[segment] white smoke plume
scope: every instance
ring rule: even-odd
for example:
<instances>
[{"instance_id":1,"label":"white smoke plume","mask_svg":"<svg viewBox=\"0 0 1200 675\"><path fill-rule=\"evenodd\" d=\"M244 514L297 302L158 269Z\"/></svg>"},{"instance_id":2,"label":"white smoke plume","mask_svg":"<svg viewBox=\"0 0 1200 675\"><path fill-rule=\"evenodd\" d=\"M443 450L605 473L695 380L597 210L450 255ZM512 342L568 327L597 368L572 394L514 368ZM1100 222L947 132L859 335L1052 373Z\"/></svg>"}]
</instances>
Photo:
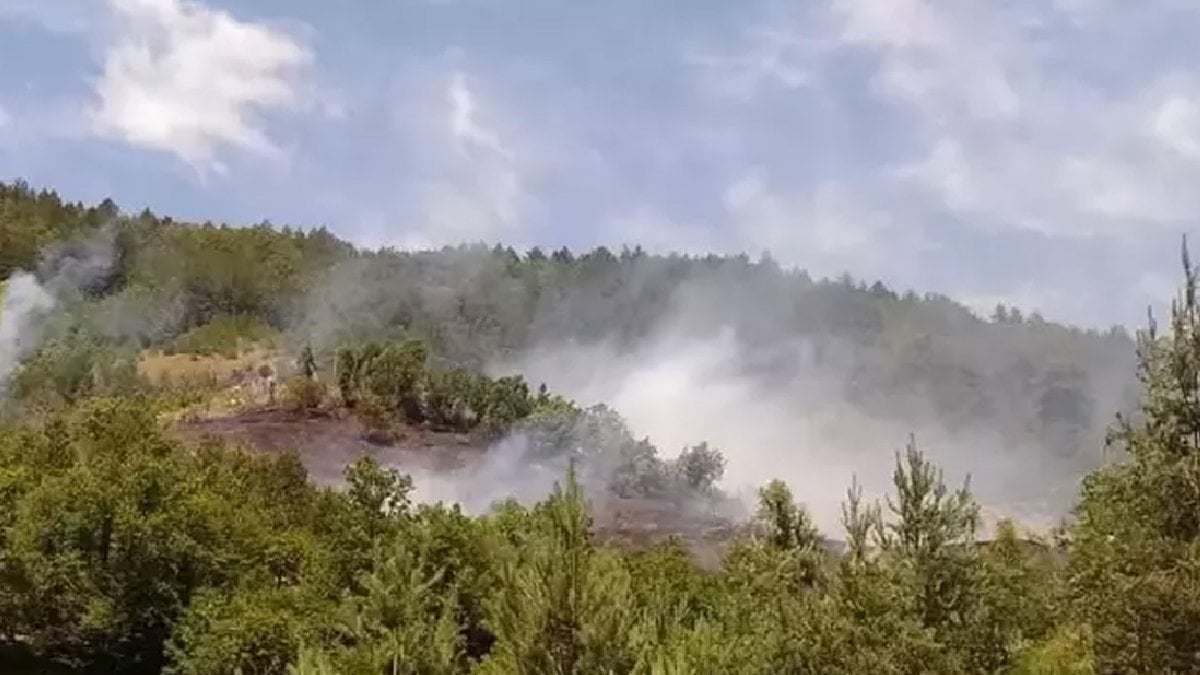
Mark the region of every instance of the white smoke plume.
<instances>
[{"instance_id":1,"label":"white smoke plume","mask_svg":"<svg viewBox=\"0 0 1200 675\"><path fill-rule=\"evenodd\" d=\"M697 269L677 286L670 281L674 262L664 258L622 271L620 292L629 299L667 295L635 308L642 320L629 321L629 307L608 302L601 287L567 288L563 294L547 293L537 308L522 350L487 366L492 375L519 373L535 388L540 382L584 407L603 403L621 414L636 439L647 437L668 460L686 447L707 441L728 459L722 488L752 507L758 488L771 479L784 479L828 535L840 531L840 507L854 479L869 499L890 493L896 454L912 436L955 488L970 474L972 491L989 516L1011 516L1030 528L1045 529L1066 514L1091 459L1030 427L1040 403L1008 374L1054 370L1059 329L987 327L964 309L905 298L911 312L927 311L944 322L915 322L926 331L924 339L906 325L888 329L916 344L864 346L822 325L857 326L865 291L835 286L814 294L795 293L806 286L784 276L744 280L733 264L730 271ZM514 299L524 295L486 250L386 264L364 260L340 270L309 301L302 333L317 343L334 343L355 333L397 335L415 309L455 322L463 296L477 299L504 322L524 314ZM475 511L504 498L541 499L561 475L561 467L529 467L519 437L504 441L474 465L452 472L396 467L414 475L419 500L453 500ZM1133 360L1114 356L1123 343L1093 338L1085 342L1086 351L1064 361L1083 370L1083 382L1074 389L1095 405L1087 433L1102 438L1102 425L1123 405L1123 390L1132 380ZM929 361L942 369L923 374L922 348L937 356ZM965 405L984 398L993 411L956 406L960 393ZM969 386L1003 386L974 398ZM897 377L880 387L869 376ZM636 324L636 336L621 331Z\"/></svg>"},{"instance_id":2,"label":"white smoke plume","mask_svg":"<svg viewBox=\"0 0 1200 675\"><path fill-rule=\"evenodd\" d=\"M44 251L35 272L18 272L6 282L0 302L0 401L4 400L11 379L23 360L42 346L52 320L67 304L91 284L102 278L111 268L113 257L113 235L106 227L95 235L81 240L57 243Z\"/></svg>"},{"instance_id":3,"label":"white smoke plume","mask_svg":"<svg viewBox=\"0 0 1200 675\"><path fill-rule=\"evenodd\" d=\"M33 351L40 342L39 324L43 317L52 310L56 299L29 273L19 273L10 278L4 288L3 299L0 305L0 401L5 396L9 379L23 358Z\"/></svg>"},{"instance_id":4,"label":"white smoke plume","mask_svg":"<svg viewBox=\"0 0 1200 675\"><path fill-rule=\"evenodd\" d=\"M484 514L495 504L510 499L523 503L530 503L543 499L552 489L555 482L563 480L563 466L530 463L527 440L522 434L513 434L492 445L480 460L454 472L430 470L408 466L396 467L401 471L410 475L414 481L413 498L419 502L433 503L437 502L458 503L467 513Z\"/></svg>"},{"instance_id":5,"label":"white smoke plume","mask_svg":"<svg viewBox=\"0 0 1200 675\"><path fill-rule=\"evenodd\" d=\"M846 375L804 363L809 347L803 339L790 343L801 365L781 383L745 371L744 363L755 356L729 327L715 334L699 335L667 330L637 349L622 351L605 343L544 345L509 363L495 367L496 372L518 372L586 405L602 401L620 412L637 438L648 437L665 457L672 457L685 447L706 441L725 453L728 462L722 487L752 509L759 487L776 478L786 481L826 535L840 533L841 506L854 479L869 499L890 493L896 454L914 434L918 447L943 470L949 487L958 487L969 475L970 486L985 515L984 530L998 517L1012 517L1026 527L1045 532L1065 514L1082 476L1078 466L1059 466L1046 448L1018 443L1002 430L981 425L950 431L929 415L905 416L904 422L887 415L874 416L840 396ZM920 400L905 402L919 411Z\"/></svg>"}]
</instances>

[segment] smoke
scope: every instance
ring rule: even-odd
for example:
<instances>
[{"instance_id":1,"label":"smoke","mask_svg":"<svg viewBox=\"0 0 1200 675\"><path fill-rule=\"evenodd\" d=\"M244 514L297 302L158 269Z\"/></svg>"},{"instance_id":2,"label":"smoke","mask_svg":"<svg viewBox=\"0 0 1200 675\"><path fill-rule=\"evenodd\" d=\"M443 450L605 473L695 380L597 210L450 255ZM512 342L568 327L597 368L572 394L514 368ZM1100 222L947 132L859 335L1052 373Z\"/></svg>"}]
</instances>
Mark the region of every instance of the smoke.
<instances>
[{"instance_id":1,"label":"smoke","mask_svg":"<svg viewBox=\"0 0 1200 675\"><path fill-rule=\"evenodd\" d=\"M494 364L493 372L517 372L585 405L602 401L619 411L637 437L646 436L669 458L687 446L706 441L722 451L728 460L723 488L752 508L760 486L775 478L786 481L826 535L840 532L841 505L853 480L861 485L868 499L891 493L896 454L914 436L918 447L943 470L946 483L955 488L969 478L971 490L985 512L985 531L999 517L1013 518L1028 528L1045 531L1066 514L1084 472L1077 460L1060 459L1053 450L989 419L948 428L916 386L889 410L880 404L868 409L846 396L855 373L841 365L818 365L812 340L779 336L767 346L750 345L732 325L698 333L684 313L663 319L650 338L630 348L605 339L588 343L565 341L544 343L507 362ZM1098 400L1116 399L1096 392Z\"/></svg>"},{"instance_id":2,"label":"smoke","mask_svg":"<svg viewBox=\"0 0 1200 675\"><path fill-rule=\"evenodd\" d=\"M75 241L60 242L48 247L42 254L35 272L17 272L5 284L0 302L0 401L4 400L10 380L24 359L37 350L52 330L53 320L94 283L103 279L110 271L113 258L113 234L106 227L93 236Z\"/></svg>"},{"instance_id":3,"label":"smoke","mask_svg":"<svg viewBox=\"0 0 1200 675\"><path fill-rule=\"evenodd\" d=\"M456 503L469 513L484 513L497 503L511 499L527 504L543 499L564 476L565 463L542 463L533 459L527 436L518 433L506 437L491 446L480 460L453 472L440 471L418 467L398 467L414 479L413 497L416 501L430 503L439 502Z\"/></svg>"},{"instance_id":4,"label":"smoke","mask_svg":"<svg viewBox=\"0 0 1200 675\"><path fill-rule=\"evenodd\" d=\"M880 468L889 466L891 442L883 443L883 439L904 439L902 430L855 415L852 424L844 424L850 411L811 396L822 380L814 371L808 382L788 393L739 373L735 363L739 350L732 330L728 328L706 338L664 335L631 351L622 352L606 344L566 344L533 349L515 362L497 369L518 371L585 405L603 401L621 413L637 437L648 437L664 457L675 457L684 447L707 441L722 451L728 460L723 489L750 501L759 487L774 478L785 479L825 529L836 525L840 501L854 473L869 492L884 487Z\"/></svg>"},{"instance_id":5,"label":"smoke","mask_svg":"<svg viewBox=\"0 0 1200 675\"><path fill-rule=\"evenodd\" d=\"M40 338L39 322L55 305L55 298L29 273L19 273L10 278L4 288L2 302L0 306L0 401L5 396L9 379L23 358L36 349Z\"/></svg>"},{"instance_id":6,"label":"smoke","mask_svg":"<svg viewBox=\"0 0 1200 675\"><path fill-rule=\"evenodd\" d=\"M464 321L523 327L523 349L486 365L492 375L518 373L584 405L607 404L624 418L635 438L647 437L667 460L689 446L708 441L728 458L722 488L751 508L761 486L771 479L785 479L827 535L840 531L841 505L853 480L869 498L891 493L896 457L910 438L941 468L951 488L970 478L972 492L990 517L1007 516L1038 530L1051 526L1068 511L1091 459L1073 451L1080 439L1057 442L1031 426L1042 420L1035 394L1048 388L1037 380L1063 363L1072 390L1091 402L1082 446L1095 442L1097 459L1104 429L1133 379L1132 346L1128 341L1076 334L1058 326L989 326L953 302L911 298L876 301L869 291L840 283L816 284L802 274L736 260L725 264L652 257L620 262L581 262L587 279L549 280L530 321L522 301L526 291L485 248L360 259L333 271L326 285L310 296L301 331L314 344L332 344L356 334L377 337L398 334L416 316L448 329L438 336L444 351L505 353L501 345L484 344L488 331L473 334ZM478 462L454 472L413 470L419 500L454 501L475 512L506 498L530 501L543 498L566 467L555 463L533 464L525 439L516 434L496 445ZM605 492L601 484L587 491L592 499Z\"/></svg>"}]
</instances>

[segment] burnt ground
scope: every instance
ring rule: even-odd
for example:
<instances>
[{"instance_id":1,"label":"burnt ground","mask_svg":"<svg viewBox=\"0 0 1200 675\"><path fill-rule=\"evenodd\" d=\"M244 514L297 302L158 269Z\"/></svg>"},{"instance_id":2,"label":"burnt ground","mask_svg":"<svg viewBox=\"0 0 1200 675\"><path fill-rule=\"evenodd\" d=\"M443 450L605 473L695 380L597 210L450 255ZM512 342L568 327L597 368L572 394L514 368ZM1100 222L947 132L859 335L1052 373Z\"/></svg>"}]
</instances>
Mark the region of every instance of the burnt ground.
<instances>
[{"instance_id":1,"label":"burnt ground","mask_svg":"<svg viewBox=\"0 0 1200 675\"><path fill-rule=\"evenodd\" d=\"M333 486L341 483L343 468L364 454L372 456L384 465L396 467L403 471L427 475L449 474L471 468L486 457L489 441L466 434L407 426L389 443L371 442L362 424L351 415L331 413L304 414L280 409L254 409L227 416L179 421L174 428L176 434L191 441L213 436L261 452L297 451L314 481ZM593 532L599 542L627 549L642 549L675 537L706 567L717 565L729 543L750 533L747 525L710 511L688 507L674 502L643 499L601 498L589 493L592 508ZM830 550L840 550L844 544L828 539ZM1044 546L1027 540L1028 546Z\"/></svg>"},{"instance_id":2,"label":"burnt ground","mask_svg":"<svg viewBox=\"0 0 1200 675\"><path fill-rule=\"evenodd\" d=\"M266 408L244 411L233 415L180 421L174 427L179 436L192 440L213 436L262 452L297 451L313 479L321 484L335 484L341 481L344 467L364 454L372 456L382 464L429 471L452 471L479 459L486 451L486 442L465 434L407 427L399 432L394 443L381 443L368 440L367 430L351 415L332 413L302 413L279 409Z\"/></svg>"},{"instance_id":3,"label":"burnt ground","mask_svg":"<svg viewBox=\"0 0 1200 675\"><path fill-rule=\"evenodd\" d=\"M176 423L174 430L181 437L191 440L215 437L261 452L280 452L296 450L315 482L336 486L341 481L343 468L365 453L383 464L398 467L401 471L447 473L468 468L485 457L488 441L470 435L409 426L403 429L392 443L371 442L361 422L349 415L328 413L305 414L281 409L256 409L220 417L184 420ZM594 533L600 542L626 548L644 548L677 536L701 563L716 563L725 545L746 531L743 526L713 513L684 508L673 502L638 499L606 498L592 501Z\"/></svg>"}]
</instances>

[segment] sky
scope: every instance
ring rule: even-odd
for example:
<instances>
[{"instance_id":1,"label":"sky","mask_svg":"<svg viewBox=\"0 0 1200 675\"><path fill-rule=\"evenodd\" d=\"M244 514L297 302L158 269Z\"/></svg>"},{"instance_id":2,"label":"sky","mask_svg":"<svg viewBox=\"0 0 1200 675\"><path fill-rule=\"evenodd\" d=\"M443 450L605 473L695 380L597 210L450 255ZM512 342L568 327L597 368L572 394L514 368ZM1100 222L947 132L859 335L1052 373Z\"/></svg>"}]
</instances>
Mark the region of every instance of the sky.
<instances>
[{"instance_id":1,"label":"sky","mask_svg":"<svg viewBox=\"0 0 1200 675\"><path fill-rule=\"evenodd\" d=\"M0 0L0 179L21 178L75 200L113 199L126 211L150 210L179 219L320 226L365 246L427 247L470 240L543 247L639 244L651 251L763 253L820 277L840 274L949 295L983 311L1001 301L1056 319L1095 327L1143 325L1147 304L1168 300L1180 277L1179 248L1200 214L1200 4L1187 0L958 0L729 0L568 2L543 0Z\"/></svg>"}]
</instances>

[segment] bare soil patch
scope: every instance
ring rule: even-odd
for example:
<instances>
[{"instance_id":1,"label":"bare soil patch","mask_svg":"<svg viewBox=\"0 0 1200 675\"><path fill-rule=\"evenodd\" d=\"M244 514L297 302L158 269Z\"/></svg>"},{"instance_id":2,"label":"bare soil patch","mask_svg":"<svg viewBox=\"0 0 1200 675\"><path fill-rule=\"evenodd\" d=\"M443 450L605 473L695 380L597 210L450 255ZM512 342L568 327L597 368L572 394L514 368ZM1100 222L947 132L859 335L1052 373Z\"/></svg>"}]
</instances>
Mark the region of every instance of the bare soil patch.
<instances>
[{"instance_id":1,"label":"bare soil patch","mask_svg":"<svg viewBox=\"0 0 1200 675\"><path fill-rule=\"evenodd\" d=\"M207 437L216 437L259 452L296 451L312 477L319 483L334 485L341 481L343 468L363 454L370 455L383 464L411 471L454 472L482 459L487 451L487 441L470 435L415 427L405 427L392 444L379 444L369 441L367 431L353 416L325 412L308 414L282 409L256 409L225 416L179 421L174 430L183 438L197 440ZM704 562L717 560L723 545L745 531L744 527L722 516L664 501L614 498L592 499L593 528L600 542L627 548L642 548L654 545L672 536L677 537Z\"/></svg>"}]
</instances>

